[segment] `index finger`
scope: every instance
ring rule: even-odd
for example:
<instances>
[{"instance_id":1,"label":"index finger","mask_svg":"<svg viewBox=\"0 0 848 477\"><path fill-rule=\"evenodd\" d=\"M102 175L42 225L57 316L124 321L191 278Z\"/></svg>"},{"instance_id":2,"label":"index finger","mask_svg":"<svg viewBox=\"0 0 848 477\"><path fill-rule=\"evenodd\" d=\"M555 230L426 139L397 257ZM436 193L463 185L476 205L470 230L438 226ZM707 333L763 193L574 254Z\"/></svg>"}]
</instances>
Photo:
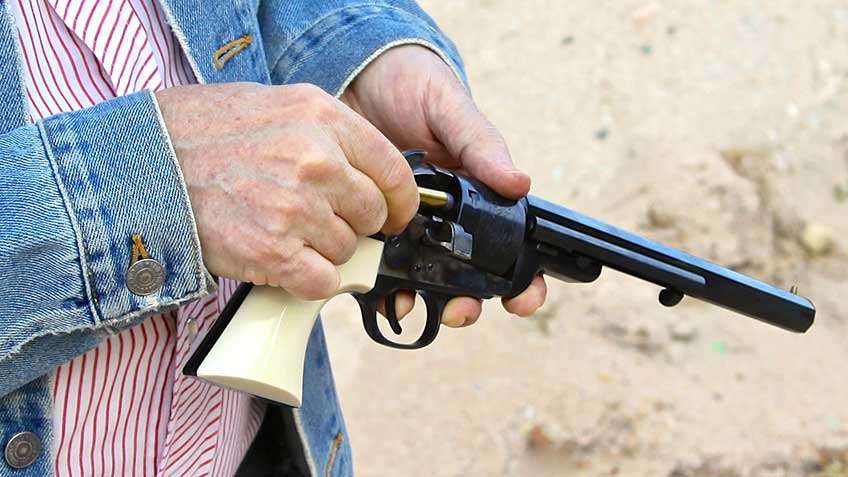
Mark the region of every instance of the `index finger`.
<instances>
[{"instance_id":1,"label":"index finger","mask_svg":"<svg viewBox=\"0 0 848 477\"><path fill-rule=\"evenodd\" d=\"M339 103L345 110L345 124L340 127L341 131L336 130L338 141L350 164L371 179L385 197L388 215L382 232L392 235L400 233L413 218L418 208L419 198L417 187L410 167L400 151L374 126L339 101Z\"/></svg>"}]
</instances>

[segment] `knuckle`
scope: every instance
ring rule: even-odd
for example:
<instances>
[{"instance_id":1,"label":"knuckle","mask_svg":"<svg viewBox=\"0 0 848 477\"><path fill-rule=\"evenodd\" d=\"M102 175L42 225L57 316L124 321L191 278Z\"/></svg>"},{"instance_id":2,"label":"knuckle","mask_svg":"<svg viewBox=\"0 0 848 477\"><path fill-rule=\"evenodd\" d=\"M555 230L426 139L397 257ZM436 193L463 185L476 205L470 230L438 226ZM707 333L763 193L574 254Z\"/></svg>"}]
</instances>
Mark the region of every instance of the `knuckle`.
<instances>
[{"instance_id":1,"label":"knuckle","mask_svg":"<svg viewBox=\"0 0 848 477\"><path fill-rule=\"evenodd\" d=\"M349 261L355 253L357 242L355 235L347 233L337 235L335 243L337 248L335 252L335 256L333 262L336 265L340 265Z\"/></svg>"},{"instance_id":2,"label":"knuckle","mask_svg":"<svg viewBox=\"0 0 848 477\"><path fill-rule=\"evenodd\" d=\"M475 126L467 130L467 137L463 142L465 145L465 152L481 157L502 157L506 151L508 155L508 146L506 140L494 124L483 117L482 121Z\"/></svg>"},{"instance_id":3,"label":"knuckle","mask_svg":"<svg viewBox=\"0 0 848 477\"><path fill-rule=\"evenodd\" d=\"M300 251L287 266L282 267L281 276L286 277L286 289L300 298L311 300L323 299L332 296L338 284L338 275L334 267L322 266L319 258L305 252L306 248L302 247Z\"/></svg>"},{"instance_id":4,"label":"knuckle","mask_svg":"<svg viewBox=\"0 0 848 477\"><path fill-rule=\"evenodd\" d=\"M272 275L266 275L266 285L274 287L280 287L280 280L278 276Z\"/></svg>"},{"instance_id":5,"label":"knuckle","mask_svg":"<svg viewBox=\"0 0 848 477\"><path fill-rule=\"evenodd\" d=\"M263 285L267 284L267 278L265 274L253 266L251 265L244 265L242 272L242 276L244 281L258 285Z\"/></svg>"},{"instance_id":6,"label":"knuckle","mask_svg":"<svg viewBox=\"0 0 848 477\"><path fill-rule=\"evenodd\" d=\"M381 152L380 157L384 158L383 162L384 164L381 181L387 191L392 191L414 185L414 179L410 168L399 152L390 145L386 145Z\"/></svg>"},{"instance_id":7,"label":"knuckle","mask_svg":"<svg viewBox=\"0 0 848 477\"><path fill-rule=\"evenodd\" d=\"M312 182L325 176L328 166L328 162L324 157L311 155L303 158L299 161L296 172L296 176L300 182Z\"/></svg>"},{"instance_id":8,"label":"knuckle","mask_svg":"<svg viewBox=\"0 0 848 477\"><path fill-rule=\"evenodd\" d=\"M292 249L285 240L279 239L275 234L259 234L260 236L254 239L252 244L250 244L253 251L253 263L256 268L267 275L265 276L278 277L277 269L291 261Z\"/></svg>"},{"instance_id":9,"label":"knuckle","mask_svg":"<svg viewBox=\"0 0 848 477\"><path fill-rule=\"evenodd\" d=\"M367 179L354 182L351 192L340 207L351 228L359 235L370 235L379 231L385 222L388 214L386 200L380 190Z\"/></svg>"},{"instance_id":10,"label":"knuckle","mask_svg":"<svg viewBox=\"0 0 848 477\"><path fill-rule=\"evenodd\" d=\"M339 113L339 108L334 98L319 87L311 84L307 84L297 85L298 89L297 92L304 103L304 106L310 114L320 119L326 120L330 120L336 117Z\"/></svg>"},{"instance_id":11,"label":"knuckle","mask_svg":"<svg viewBox=\"0 0 848 477\"><path fill-rule=\"evenodd\" d=\"M337 175L343 170L344 165L338 160L330 156L317 144L312 143L304 148L305 152L297 164L295 174L299 181L304 182L313 182L328 179Z\"/></svg>"},{"instance_id":12,"label":"knuckle","mask_svg":"<svg viewBox=\"0 0 848 477\"><path fill-rule=\"evenodd\" d=\"M357 232L363 235L371 235L378 232L382 228L386 221L388 216L387 206L382 196L376 194L367 198L360 203L360 210L359 215L362 219L359 225Z\"/></svg>"},{"instance_id":13,"label":"knuckle","mask_svg":"<svg viewBox=\"0 0 848 477\"><path fill-rule=\"evenodd\" d=\"M482 150L481 154L496 156L503 156L504 152L508 154L508 146L505 139L492 123L487 123L486 131L482 135L482 139L476 143L481 145Z\"/></svg>"},{"instance_id":14,"label":"knuckle","mask_svg":"<svg viewBox=\"0 0 848 477\"><path fill-rule=\"evenodd\" d=\"M299 83L290 86L301 94L305 96L327 96L327 94L319 87L311 83Z\"/></svg>"},{"instance_id":15,"label":"knuckle","mask_svg":"<svg viewBox=\"0 0 848 477\"><path fill-rule=\"evenodd\" d=\"M287 229L289 224L291 224L293 220L299 217L303 217L307 210L306 205L302 199L292 194L287 194L287 196L278 201L276 205L278 214L276 225L280 226L284 229Z\"/></svg>"},{"instance_id":16,"label":"knuckle","mask_svg":"<svg viewBox=\"0 0 848 477\"><path fill-rule=\"evenodd\" d=\"M355 252L356 246L356 236L352 230L342 225L337 217L334 216L325 220L319 236L313 236L306 242L316 251L334 265L338 266L348 262Z\"/></svg>"},{"instance_id":17,"label":"knuckle","mask_svg":"<svg viewBox=\"0 0 848 477\"><path fill-rule=\"evenodd\" d=\"M312 84L308 83L299 83L283 86L289 94L294 98L308 101L312 98L320 96L321 89Z\"/></svg>"}]
</instances>

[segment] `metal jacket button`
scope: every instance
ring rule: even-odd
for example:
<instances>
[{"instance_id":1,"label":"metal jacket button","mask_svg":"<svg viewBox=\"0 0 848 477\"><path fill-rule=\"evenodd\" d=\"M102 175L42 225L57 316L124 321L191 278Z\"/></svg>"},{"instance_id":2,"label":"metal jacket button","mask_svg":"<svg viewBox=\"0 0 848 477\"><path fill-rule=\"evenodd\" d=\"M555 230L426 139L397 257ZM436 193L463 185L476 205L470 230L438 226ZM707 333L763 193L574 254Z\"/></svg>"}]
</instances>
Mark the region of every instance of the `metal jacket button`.
<instances>
[{"instance_id":1,"label":"metal jacket button","mask_svg":"<svg viewBox=\"0 0 848 477\"><path fill-rule=\"evenodd\" d=\"M5 459L8 465L14 468L24 468L32 464L37 458L41 452L42 448L42 443L38 436L31 432L22 432L13 436L8 442L5 448Z\"/></svg>"},{"instance_id":2,"label":"metal jacket button","mask_svg":"<svg viewBox=\"0 0 848 477\"><path fill-rule=\"evenodd\" d=\"M163 266L155 259L146 258L134 262L128 269L126 275L126 283L129 290L136 295L143 296L152 294L160 290L164 284L165 272Z\"/></svg>"}]
</instances>

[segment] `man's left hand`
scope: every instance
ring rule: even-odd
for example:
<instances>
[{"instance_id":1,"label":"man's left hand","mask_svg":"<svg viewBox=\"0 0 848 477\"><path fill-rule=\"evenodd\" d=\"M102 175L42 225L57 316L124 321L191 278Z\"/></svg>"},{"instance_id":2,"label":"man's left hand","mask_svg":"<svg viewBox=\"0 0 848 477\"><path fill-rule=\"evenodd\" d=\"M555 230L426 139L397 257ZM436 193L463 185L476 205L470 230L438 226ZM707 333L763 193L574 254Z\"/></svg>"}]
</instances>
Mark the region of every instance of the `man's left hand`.
<instances>
[{"instance_id":1,"label":"man's left hand","mask_svg":"<svg viewBox=\"0 0 848 477\"><path fill-rule=\"evenodd\" d=\"M407 45L390 49L382 54L360 73L342 95L340 99L373 124L399 149L425 149L428 153L427 160L439 166L461 170L483 182L505 197L517 199L527 194L530 188L530 177L514 166L504 139L498 131L482 114L450 67L434 52L419 45ZM547 289L543 277L537 276L526 290L517 297L502 300L506 311L522 316L532 315L544 302ZM475 323L482 311L480 299L461 296L450 301L443 312L442 323L453 328ZM411 293L399 294L396 300L397 315L401 317L409 313L414 306L414 297Z\"/></svg>"}]
</instances>

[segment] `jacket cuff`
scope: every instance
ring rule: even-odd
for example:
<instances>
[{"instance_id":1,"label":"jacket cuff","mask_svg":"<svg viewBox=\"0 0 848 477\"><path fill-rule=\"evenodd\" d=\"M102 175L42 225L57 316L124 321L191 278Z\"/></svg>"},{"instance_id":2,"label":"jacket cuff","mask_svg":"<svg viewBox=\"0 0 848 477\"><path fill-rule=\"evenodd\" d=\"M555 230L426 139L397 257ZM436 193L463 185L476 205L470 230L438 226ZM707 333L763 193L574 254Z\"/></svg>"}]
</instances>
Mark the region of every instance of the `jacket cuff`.
<instances>
[{"instance_id":1,"label":"jacket cuff","mask_svg":"<svg viewBox=\"0 0 848 477\"><path fill-rule=\"evenodd\" d=\"M112 324L117 321L131 323L136 318L198 298L214 290L214 282L203 264L199 241L186 187L163 121L153 94L146 91L110 100L84 110L49 117L39 123L40 132L76 234L87 293L91 301L96 324ZM149 256L164 267L164 282L160 289L149 295L139 296L131 292L125 277L132 261L133 234L140 234Z\"/></svg>"},{"instance_id":2,"label":"jacket cuff","mask_svg":"<svg viewBox=\"0 0 848 477\"><path fill-rule=\"evenodd\" d=\"M438 28L432 20L413 1L399 1L392 4L365 4L338 9L325 16L297 38L271 66L271 75L273 84L313 83L330 93L339 96L353 79L372 61L389 48L407 44L419 44L432 50L448 64L463 84L468 85L462 61L456 47Z\"/></svg>"}]
</instances>

